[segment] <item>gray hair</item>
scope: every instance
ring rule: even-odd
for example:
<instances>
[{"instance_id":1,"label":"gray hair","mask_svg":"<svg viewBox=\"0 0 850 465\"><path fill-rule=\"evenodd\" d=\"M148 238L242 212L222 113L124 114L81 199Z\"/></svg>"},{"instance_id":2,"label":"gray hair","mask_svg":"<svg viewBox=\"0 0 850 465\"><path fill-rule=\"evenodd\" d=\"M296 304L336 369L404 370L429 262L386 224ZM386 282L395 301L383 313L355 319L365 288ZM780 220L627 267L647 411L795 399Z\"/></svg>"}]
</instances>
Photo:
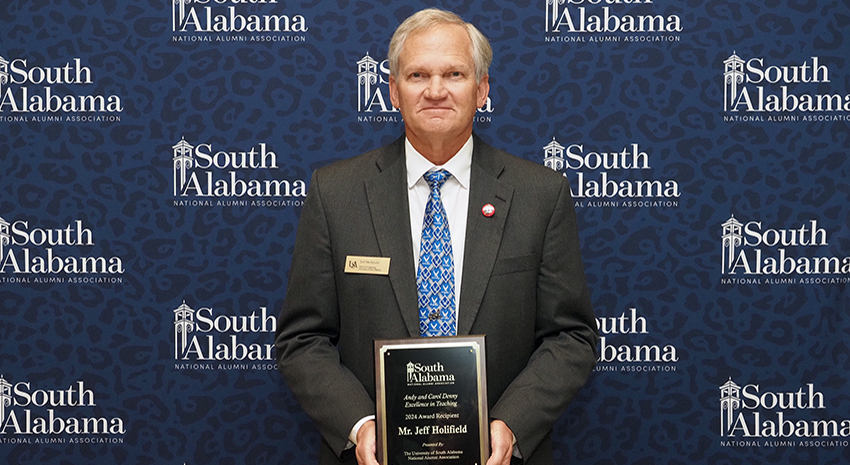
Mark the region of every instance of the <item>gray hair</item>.
<instances>
[{"instance_id":1,"label":"gray hair","mask_svg":"<svg viewBox=\"0 0 850 465\"><path fill-rule=\"evenodd\" d=\"M399 25L392 37L389 45L388 58L391 75L397 77L399 57L404 43L410 34L417 31L445 24L451 24L463 26L467 30L472 46L471 51L474 63L476 82L480 83L482 78L487 75L493 56L492 49L488 40L475 26L466 22L459 16L452 12L432 8L422 10L409 17Z\"/></svg>"}]
</instances>

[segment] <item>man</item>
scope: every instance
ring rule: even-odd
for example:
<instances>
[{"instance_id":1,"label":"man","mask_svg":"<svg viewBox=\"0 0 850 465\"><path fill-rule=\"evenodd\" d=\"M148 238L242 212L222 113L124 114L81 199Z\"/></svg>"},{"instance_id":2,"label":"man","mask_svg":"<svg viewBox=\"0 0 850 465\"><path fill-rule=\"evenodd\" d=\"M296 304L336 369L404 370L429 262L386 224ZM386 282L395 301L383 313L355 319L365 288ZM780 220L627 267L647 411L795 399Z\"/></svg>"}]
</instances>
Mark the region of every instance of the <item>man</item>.
<instances>
[{"instance_id":1,"label":"man","mask_svg":"<svg viewBox=\"0 0 850 465\"><path fill-rule=\"evenodd\" d=\"M566 178L547 168L515 157L487 145L472 134L474 111L485 104L489 90L488 68L493 54L485 37L454 14L437 10L424 10L407 19L394 34L389 49L391 102L402 112L406 135L392 144L315 171L301 216L285 304L280 316L276 340L278 364L296 398L317 425L323 438L319 462L325 464L352 462L375 465L375 402L373 340L424 336L486 334L487 343L488 398L490 402L491 456L486 465L506 465L514 458L528 464L552 464L550 435L553 425L589 375L594 364L597 334L580 257L574 211ZM345 264L350 256L390 258L387 274L351 273ZM444 279L439 299L428 295L427 275Z\"/></svg>"}]
</instances>

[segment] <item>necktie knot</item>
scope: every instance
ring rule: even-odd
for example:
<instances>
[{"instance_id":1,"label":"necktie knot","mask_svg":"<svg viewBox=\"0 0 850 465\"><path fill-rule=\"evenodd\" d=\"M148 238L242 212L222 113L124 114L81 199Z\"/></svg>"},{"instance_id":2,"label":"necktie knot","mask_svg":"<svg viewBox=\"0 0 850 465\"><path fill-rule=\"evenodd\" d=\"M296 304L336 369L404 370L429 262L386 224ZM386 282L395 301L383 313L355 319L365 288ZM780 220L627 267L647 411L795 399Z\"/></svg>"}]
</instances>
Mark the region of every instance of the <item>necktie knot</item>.
<instances>
[{"instance_id":1,"label":"necktie knot","mask_svg":"<svg viewBox=\"0 0 850 465\"><path fill-rule=\"evenodd\" d=\"M431 190L432 191L441 189L442 185L451 177L451 173L445 170L442 169L434 171L428 172L423 175L425 179L428 183Z\"/></svg>"}]
</instances>

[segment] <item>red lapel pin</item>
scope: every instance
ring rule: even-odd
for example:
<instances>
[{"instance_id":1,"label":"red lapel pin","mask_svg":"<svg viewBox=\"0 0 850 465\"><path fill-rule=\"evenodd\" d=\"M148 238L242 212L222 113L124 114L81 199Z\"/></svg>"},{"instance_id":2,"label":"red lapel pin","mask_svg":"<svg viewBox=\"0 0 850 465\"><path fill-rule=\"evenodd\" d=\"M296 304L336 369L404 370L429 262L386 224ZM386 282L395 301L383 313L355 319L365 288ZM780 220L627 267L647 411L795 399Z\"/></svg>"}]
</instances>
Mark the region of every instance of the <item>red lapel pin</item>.
<instances>
[{"instance_id":1,"label":"red lapel pin","mask_svg":"<svg viewBox=\"0 0 850 465\"><path fill-rule=\"evenodd\" d=\"M492 217L495 213L495 207L491 204L488 203L482 207L482 214L486 217Z\"/></svg>"}]
</instances>

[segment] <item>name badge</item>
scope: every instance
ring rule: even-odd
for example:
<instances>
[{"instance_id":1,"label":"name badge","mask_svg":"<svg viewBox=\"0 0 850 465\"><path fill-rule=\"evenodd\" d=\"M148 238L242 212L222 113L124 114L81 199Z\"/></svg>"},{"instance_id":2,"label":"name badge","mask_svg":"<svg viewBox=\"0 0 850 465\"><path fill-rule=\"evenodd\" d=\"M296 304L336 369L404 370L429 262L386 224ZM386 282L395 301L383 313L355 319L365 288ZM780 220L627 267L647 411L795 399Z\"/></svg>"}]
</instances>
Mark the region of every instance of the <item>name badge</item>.
<instances>
[{"instance_id":1,"label":"name badge","mask_svg":"<svg viewBox=\"0 0 850 465\"><path fill-rule=\"evenodd\" d=\"M346 273L368 274L379 275L388 275L389 271L390 261L389 257L348 256L347 256L344 271Z\"/></svg>"}]
</instances>

